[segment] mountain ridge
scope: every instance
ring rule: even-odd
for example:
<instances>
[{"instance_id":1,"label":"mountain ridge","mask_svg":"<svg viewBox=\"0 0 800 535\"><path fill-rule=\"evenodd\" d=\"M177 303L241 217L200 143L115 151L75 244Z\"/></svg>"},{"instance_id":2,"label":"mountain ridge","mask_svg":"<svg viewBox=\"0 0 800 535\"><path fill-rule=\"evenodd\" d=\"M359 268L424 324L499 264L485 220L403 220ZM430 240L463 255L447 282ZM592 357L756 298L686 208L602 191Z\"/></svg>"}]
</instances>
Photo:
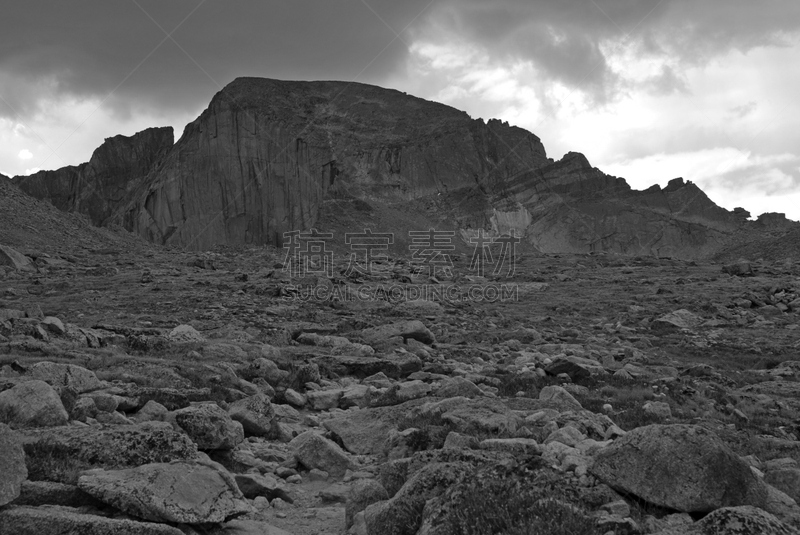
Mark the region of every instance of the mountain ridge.
<instances>
[{"instance_id":1,"label":"mountain ridge","mask_svg":"<svg viewBox=\"0 0 800 535\"><path fill-rule=\"evenodd\" d=\"M457 232L466 241L481 230L494 234L512 231L522 238L522 246L543 253L612 252L622 254L703 258L719 254L735 236L758 228L741 215L745 210L728 211L715 205L693 182L675 178L664 188L632 189L623 178L613 177L593 167L582 153L570 152L558 161L549 158L538 135L495 119L472 119L466 112L390 89L359 83L285 81L256 78L237 78L213 97L209 105L173 144L171 128L152 128L128 137L109 137L86 164L14 179L23 190L64 210L86 213L96 225L118 224L152 242L203 250L218 245L282 245L283 233L346 219L354 226L379 225L375 230L404 232L409 223L335 212L348 209L346 201L367 203L375 214L404 211L440 228ZM761 220L761 225L800 227L779 215Z\"/></svg>"}]
</instances>

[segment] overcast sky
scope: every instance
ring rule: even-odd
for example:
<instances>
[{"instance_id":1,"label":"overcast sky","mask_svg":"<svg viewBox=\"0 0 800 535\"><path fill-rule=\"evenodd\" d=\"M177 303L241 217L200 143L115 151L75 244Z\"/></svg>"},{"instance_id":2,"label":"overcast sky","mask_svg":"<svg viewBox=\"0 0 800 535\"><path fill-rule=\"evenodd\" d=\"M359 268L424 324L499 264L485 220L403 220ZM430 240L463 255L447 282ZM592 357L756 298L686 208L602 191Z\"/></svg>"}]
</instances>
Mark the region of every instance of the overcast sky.
<instances>
[{"instance_id":1,"label":"overcast sky","mask_svg":"<svg viewBox=\"0 0 800 535\"><path fill-rule=\"evenodd\" d=\"M10 176L85 162L106 137L131 134L151 126L173 125L179 138L184 126L202 111L216 92L238 75L307 80L330 79L365 82L390 87L461 108L474 117L500 118L540 135L550 156L557 159L570 150L583 152L594 165L640 189L681 176L700 185L715 202L729 209L742 205L754 215L775 210L800 221L800 4L797 0L191 0L28 0L4 6L0 26L0 172Z\"/></svg>"}]
</instances>

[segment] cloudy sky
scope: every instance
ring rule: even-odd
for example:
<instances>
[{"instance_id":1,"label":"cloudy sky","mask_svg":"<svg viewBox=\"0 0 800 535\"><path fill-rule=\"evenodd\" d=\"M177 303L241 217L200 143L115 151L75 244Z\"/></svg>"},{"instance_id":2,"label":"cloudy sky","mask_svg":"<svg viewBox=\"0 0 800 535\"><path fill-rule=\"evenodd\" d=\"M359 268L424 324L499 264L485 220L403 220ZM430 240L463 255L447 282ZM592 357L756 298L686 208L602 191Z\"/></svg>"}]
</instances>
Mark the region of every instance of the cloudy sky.
<instances>
[{"instance_id":1,"label":"cloudy sky","mask_svg":"<svg viewBox=\"0 0 800 535\"><path fill-rule=\"evenodd\" d=\"M778 211L800 221L800 4L794 0L267 0L28 0L4 6L0 26L0 173L11 176L85 162L106 136L129 135L150 126L174 125L178 137L186 124L197 116L219 89L239 75L305 80L330 79L365 82L391 87L463 109L474 117L500 118L540 135L550 156L557 159L570 149L585 153L594 166L628 180L637 190L681 176L700 185L716 203L730 209L741 205L755 214Z\"/></svg>"}]
</instances>

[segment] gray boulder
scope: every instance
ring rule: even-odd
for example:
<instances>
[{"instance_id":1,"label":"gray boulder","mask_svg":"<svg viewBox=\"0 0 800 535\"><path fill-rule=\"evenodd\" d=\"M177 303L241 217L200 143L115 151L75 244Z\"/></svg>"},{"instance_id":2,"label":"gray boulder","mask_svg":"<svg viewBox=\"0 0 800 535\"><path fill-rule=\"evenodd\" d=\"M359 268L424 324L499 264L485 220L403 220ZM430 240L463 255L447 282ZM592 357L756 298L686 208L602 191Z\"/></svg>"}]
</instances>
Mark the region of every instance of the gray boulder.
<instances>
[{"instance_id":1,"label":"gray boulder","mask_svg":"<svg viewBox=\"0 0 800 535\"><path fill-rule=\"evenodd\" d=\"M26 448L31 447L38 443L41 447L33 449L52 449L55 455L72 457L99 467L110 468L128 468L150 463L195 459L198 454L197 447L186 435L175 430L170 424L163 422L148 422L140 424L101 428L66 426L25 432L24 437Z\"/></svg>"},{"instance_id":2,"label":"gray boulder","mask_svg":"<svg viewBox=\"0 0 800 535\"><path fill-rule=\"evenodd\" d=\"M460 396L470 398L484 397L484 393L475 383L465 378L456 376L443 381L439 388L435 392L436 397L448 398Z\"/></svg>"},{"instance_id":3,"label":"gray boulder","mask_svg":"<svg viewBox=\"0 0 800 535\"><path fill-rule=\"evenodd\" d=\"M355 482L350 489L347 496L345 512L345 528L348 529L353 525L355 515L364 510L371 504L389 499L390 497L387 491L378 481L371 479L360 479Z\"/></svg>"},{"instance_id":4,"label":"gray boulder","mask_svg":"<svg viewBox=\"0 0 800 535\"><path fill-rule=\"evenodd\" d=\"M183 535L182 531L169 525L135 521L127 519L118 519L88 514L77 508L58 506L12 506L0 510L0 533L12 535L38 535L61 534L100 535Z\"/></svg>"},{"instance_id":5,"label":"gray boulder","mask_svg":"<svg viewBox=\"0 0 800 535\"><path fill-rule=\"evenodd\" d=\"M727 447L716 435L699 426L678 424L674 425L652 425L634 429L597 454L591 471L593 475L614 489L633 494L650 503L684 512L709 512L722 507L749 505L763 507L767 504L768 492L765 484L755 475L747 464Z\"/></svg>"},{"instance_id":6,"label":"gray boulder","mask_svg":"<svg viewBox=\"0 0 800 535\"><path fill-rule=\"evenodd\" d=\"M85 492L103 502L113 506L130 515L149 521L193 524L222 522L231 516L254 511L244 498L232 476L219 464L211 462L176 461L171 463L156 463L130 469L109 471L98 469L86 471L79 479L78 486Z\"/></svg>"},{"instance_id":7,"label":"gray boulder","mask_svg":"<svg viewBox=\"0 0 800 535\"><path fill-rule=\"evenodd\" d=\"M31 260L11 247L0 245L0 266L8 266L18 271L33 271L36 269Z\"/></svg>"},{"instance_id":8,"label":"gray boulder","mask_svg":"<svg viewBox=\"0 0 800 535\"><path fill-rule=\"evenodd\" d=\"M68 415L57 392L46 382L38 380L33 380L18 384L10 389L0 393L0 422L6 423L15 428L24 428L58 426L66 424L68 420Z\"/></svg>"},{"instance_id":9,"label":"gray boulder","mask_svg":"<svg viewBox=\"0 0 800 535\"><path fill-rule=\"evenodd\" d=\"M4 505L11 502L20 495L21 485L27 478L28 474L25 462L25 454L20 440L17 434L4 424L0 424L0 469L0 506Z\"/></svg>"},{"instance_id":10,"label":"gray boulder","mask_svg":"<svg viewBox=\"0 0 800 535\"><path fill-rule=\"evenodd\" d=\"M26 375L35 379L42 380L55 387L66 386L73 388L78 394L100 389L103 386L93 371L73 364L56 363L44 361L34 364L27 370Z\"/></svg>"},{"instance_id":11,"label":"gray boulder","mask_svg":"<svg viewBox=\"0 0 800 535\"><path fill-rule=\"evenodd\" d=\"M313 431L309 430L297 436L289 442L288 447L293 452L296 459L306 467L310 469L315 468L326 471L333 477L342 477L348 469L353 467L353 463L349 457L337 444Z\"/></svg>"},{"instance_id":12,"label":"gray boulder","mask_svg":"<svg viewBox=\"0 0 800 535\"><path fill-rule=\"evenodd\" d=\"M232 420L226 411L215 404L203 404L188 407L178 410L173 413L176 422L197 445L200 450L229 450L234 448L244 440L244 431L241 423Z\"/></svg>"},{"instance_id":13,"label":"gray boulder","mask_svg":"<svg viewBox=\"0 0 800 535\"><path fill-rule=\"evenodd\" d=\"M275 435L276 422L274 409L267 395L263 394L258 394L233 403L229 409L229 413L232 419L240 423L246 436L261 436L266 437Z\"/></svg>"}]
</instances>

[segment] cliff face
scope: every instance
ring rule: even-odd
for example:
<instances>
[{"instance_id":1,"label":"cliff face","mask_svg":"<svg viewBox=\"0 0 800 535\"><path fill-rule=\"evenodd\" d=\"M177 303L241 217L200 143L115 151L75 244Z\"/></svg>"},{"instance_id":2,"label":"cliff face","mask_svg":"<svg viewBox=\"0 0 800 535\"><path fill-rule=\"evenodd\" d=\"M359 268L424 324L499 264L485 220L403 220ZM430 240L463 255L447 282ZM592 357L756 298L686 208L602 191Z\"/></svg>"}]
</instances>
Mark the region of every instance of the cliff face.
<instances>
[{"instance_id":1,"label":"cliff face","mask_svg":"<svg viewBox=\"0 0 800 535\"><path fill-rule=\"evenodd\" d=\"M534 134L493 121L486 124L452 108L377 87L339 82L282 82L258 79L238 79L214 97L208 109L188 127L162 166L123 209L122 224L153 241L203 249L218 243L282 243L284 231L309 228L316 223L320 205L326 196L357 198L378 202L394 202L447 193L466 186L494 189L523 167L547 163L543 145ZM512 146L523 159L508 158Z\"/></svg>"},{"instance_id":2,"label":"cliff face","mask_svg":"<svg viewBox=\"0 0 800 535\"><path fill-rule=\"evenodd\" d=\"M108 139L93 153L89 162L76 167L72 166L53 171L44 171L25 177L19 177L15 180L23 191L37 198L48 200L59 209L66 211L75 211L88 215L93 223L99 226L105 224L129 192L142 183L147 175L172 148L174 139L171 127L148 129L129 137L119 135Z\"/></svg>"},{"instance_id":3,"label":"cliff face","mask_svg":"<svg viewBox=\"0 0 800 535\"><path fill-rule=\"evenodd\" d=\"M173 147L171 129L151 129L129 138L119 136L105 141L87 165L34 175L22 180L22 189L59 207L88 214L95 224L118 223L153 242L203 250L217 244L281 244L285 232L346 220L355 232L367 227L404 234L409 221L459 231L466 238L482 229L501 233L513 230L530 246L544 252L610 251L626 254L654 254L695 258L712 254L747 222L739 215L718 207L694 184L676 178L666 187L634 192L623 179L604 174L579 153L569 153L557 162L549 159L537 135L496 120L475 120L454 108L373 86L340 82L291 82L241 77L218 93L204 112L190 124ZM357 201L371 209L336 215L340 201ZM366 214L403 214L378 229Z\"/></svg>"}]
</instances>

